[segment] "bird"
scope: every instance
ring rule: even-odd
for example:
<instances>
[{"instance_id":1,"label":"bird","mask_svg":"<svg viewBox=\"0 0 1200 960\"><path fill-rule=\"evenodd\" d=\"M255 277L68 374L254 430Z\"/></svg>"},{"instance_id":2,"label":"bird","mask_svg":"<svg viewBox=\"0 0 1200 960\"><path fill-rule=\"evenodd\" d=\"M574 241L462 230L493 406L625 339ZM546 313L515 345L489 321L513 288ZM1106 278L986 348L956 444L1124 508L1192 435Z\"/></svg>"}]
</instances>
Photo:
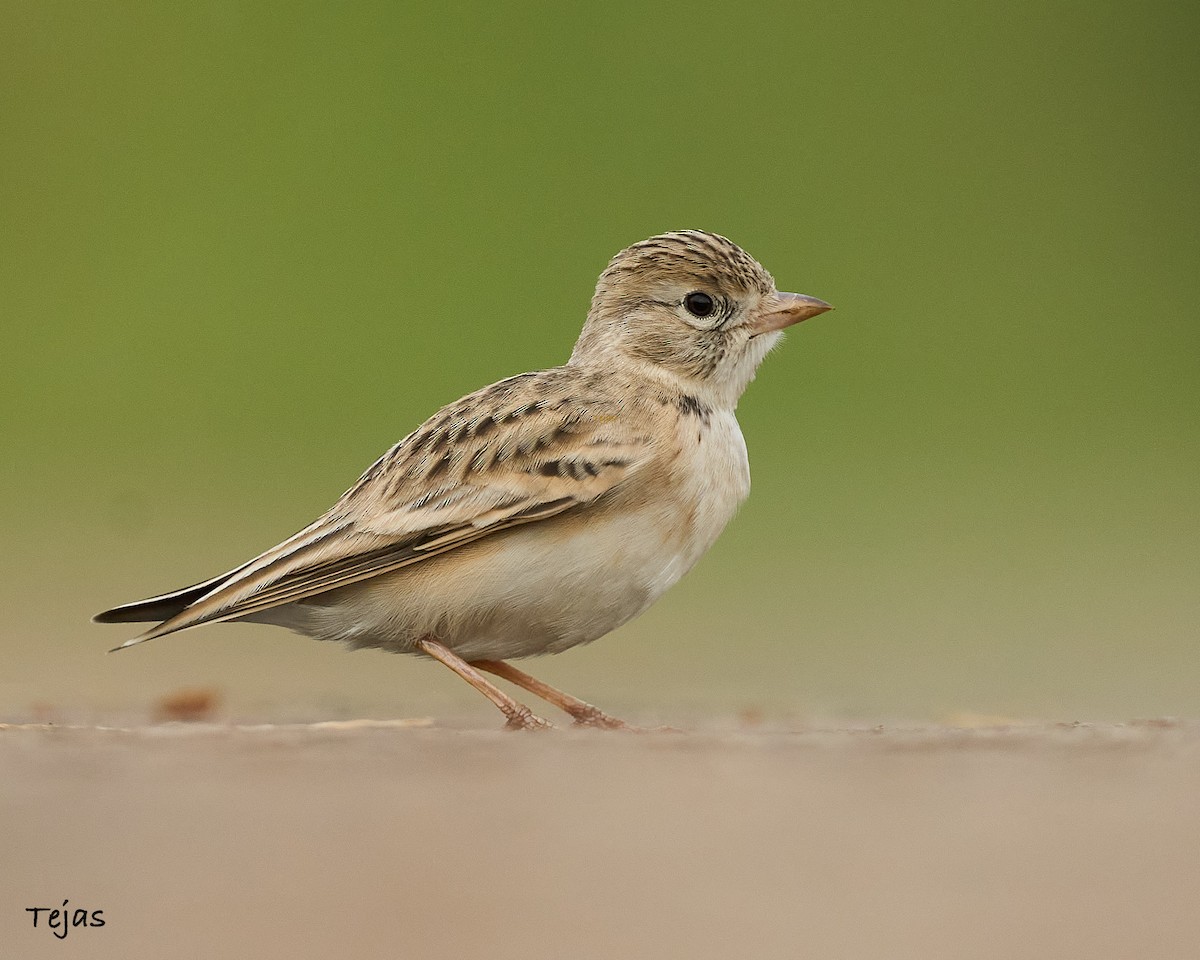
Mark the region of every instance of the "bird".
<instances>
[{"instance_id":1,"label":"bird","mask_svg":"<svg viewBox=\"0 0 1200 960\"><path fill-rule=\"evenodd\" d=\"M496 676L564 711L578 725L612 729L633 727L513 666L508 660L555 653L598 639L644 612L706 554L750 491L747 448L734 412L739 399L785 328L833 308L814 296L778 291L770 273L747 252L720 234L682 229L655 236L621 250L601 273L581 332L566 364L500 380L445 406L386 452L317 520L257 557L207 581L98 613L95 622L156 624L113 651L204 624L225 621L264 622L322 640L431 658L459 675L503 712L507 729L542 729L553 725L488 679Z\"/></svg>"}]
</instances>

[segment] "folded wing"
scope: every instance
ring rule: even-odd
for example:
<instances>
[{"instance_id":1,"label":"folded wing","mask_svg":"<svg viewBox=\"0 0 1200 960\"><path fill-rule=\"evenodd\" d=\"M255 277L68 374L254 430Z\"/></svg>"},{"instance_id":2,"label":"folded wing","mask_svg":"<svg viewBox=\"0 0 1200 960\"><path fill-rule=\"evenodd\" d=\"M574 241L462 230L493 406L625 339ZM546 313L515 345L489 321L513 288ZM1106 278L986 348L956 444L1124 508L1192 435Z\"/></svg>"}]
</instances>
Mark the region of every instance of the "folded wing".
<instances>
[{"instance_id":1,"label":"folded wing","mask_svg":"<svg viewBox=\"0 0 1200 960\"><path fill-rule=\"evenodd\" d=\"M570 368L559 368L505 380L450 405L386 453L323 517L291 538L223 577L156 599L162 609L176 609L181 601L188 605L122 648L202 623L240 618L356 583L453 550L503 530L584 508L626 482L632 474L645 468L655 452L650 435L631 429L624 405L600 390L589 392ZM104 620L134 619L129 613L142 605L133 604L99 615Z\"/></svg>"}]
</instances>

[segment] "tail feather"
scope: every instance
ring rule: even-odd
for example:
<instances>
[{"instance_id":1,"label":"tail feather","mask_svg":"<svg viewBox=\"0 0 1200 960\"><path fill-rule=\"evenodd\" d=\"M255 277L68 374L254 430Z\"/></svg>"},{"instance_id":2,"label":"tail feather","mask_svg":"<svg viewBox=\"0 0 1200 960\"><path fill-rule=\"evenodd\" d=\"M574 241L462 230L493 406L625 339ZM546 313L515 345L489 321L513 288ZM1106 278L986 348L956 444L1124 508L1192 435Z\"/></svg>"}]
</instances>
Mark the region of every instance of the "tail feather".
<instances>
[{"instance_id":1,"label":"tail feather","mask_svg":"<svg viewBox=\"0 0 1200 960\"><path fill-rule=\"evenodd\" d=\"M210 580L159 596L118 606L94 615L93 621L99 623L125 623L148 622L160 623L176 616L229 579L237 570L223 574ZM147 639L152 639L153 630L118 646L114 650L133 645Z\"/></svg>"},{"instance_id":2,"label":"tail feather","mask_svg":"<svg viewBox=\"0 0 1200 960\"><path fill-rule=\"evenodd\" d=\"M93 621L99 623L117 623L161 621L177 614L226 580L230 574L224 574L214 579L166 594L143 600L120 605L95 615Z\"/></svg>"}]
</instances>

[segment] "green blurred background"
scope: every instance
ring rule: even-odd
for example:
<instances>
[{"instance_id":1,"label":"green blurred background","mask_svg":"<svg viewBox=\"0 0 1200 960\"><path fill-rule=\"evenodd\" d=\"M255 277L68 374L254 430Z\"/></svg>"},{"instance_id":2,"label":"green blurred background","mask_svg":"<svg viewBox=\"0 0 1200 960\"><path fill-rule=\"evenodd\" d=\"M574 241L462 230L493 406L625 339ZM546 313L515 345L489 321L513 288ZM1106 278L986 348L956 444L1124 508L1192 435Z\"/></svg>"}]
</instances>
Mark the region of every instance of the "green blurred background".
<instances>
[{"instance_id":1,"label":"green blurred background","mask_svg":"<svg viewBox=\"0 0 1200 960\"><path fill-rule=\"evenodd\" d=\"M1193 713L1200 711L1200 382L1197 14L1167 3L864 4L518 3L437 10L393 3L5 3L0 26L0 300L3 426L1 715L107 716L141 711L166 689L211 683L233 716L397 716L458 709L490 722L490 707L443 669L374 652L350 654L266 626L214 626L106 657L130 629L89 625L93 611L216 574L292 532L325 508L384 449L445 402L496 378L561 362L570 352L599 270L622 246L667 229L696 226L727 234L763 261L782 286L834 301L838 311L798 328L768 361L739 409L756 481L751 501L702 565L647 615L593 646L534 664L534 671L612 709L668 718L748 707L811 718L940 718L961 712L1074 719Z\"/></svg>"}]
</instances>

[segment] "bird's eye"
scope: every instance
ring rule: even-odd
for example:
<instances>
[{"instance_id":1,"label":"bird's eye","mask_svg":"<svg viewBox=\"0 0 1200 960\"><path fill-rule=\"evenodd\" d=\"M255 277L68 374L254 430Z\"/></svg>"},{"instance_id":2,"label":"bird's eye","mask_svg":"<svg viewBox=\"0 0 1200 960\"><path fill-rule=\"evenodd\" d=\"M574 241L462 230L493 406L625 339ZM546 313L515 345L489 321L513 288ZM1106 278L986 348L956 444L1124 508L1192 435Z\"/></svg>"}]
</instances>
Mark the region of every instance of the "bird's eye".
<instances>
[{"instance_id":1,"label":"bird's eye","mask_svg":"<svg viewBox=\"0 0 1200 960\"><path fill-rule=\"evenodd\" d=\"M684 306L691 314L699 318L709 317L715 310L715 304L713 298L703 292L695 291L687 295L684 299Z\"/></svg>"}]
</instances>

